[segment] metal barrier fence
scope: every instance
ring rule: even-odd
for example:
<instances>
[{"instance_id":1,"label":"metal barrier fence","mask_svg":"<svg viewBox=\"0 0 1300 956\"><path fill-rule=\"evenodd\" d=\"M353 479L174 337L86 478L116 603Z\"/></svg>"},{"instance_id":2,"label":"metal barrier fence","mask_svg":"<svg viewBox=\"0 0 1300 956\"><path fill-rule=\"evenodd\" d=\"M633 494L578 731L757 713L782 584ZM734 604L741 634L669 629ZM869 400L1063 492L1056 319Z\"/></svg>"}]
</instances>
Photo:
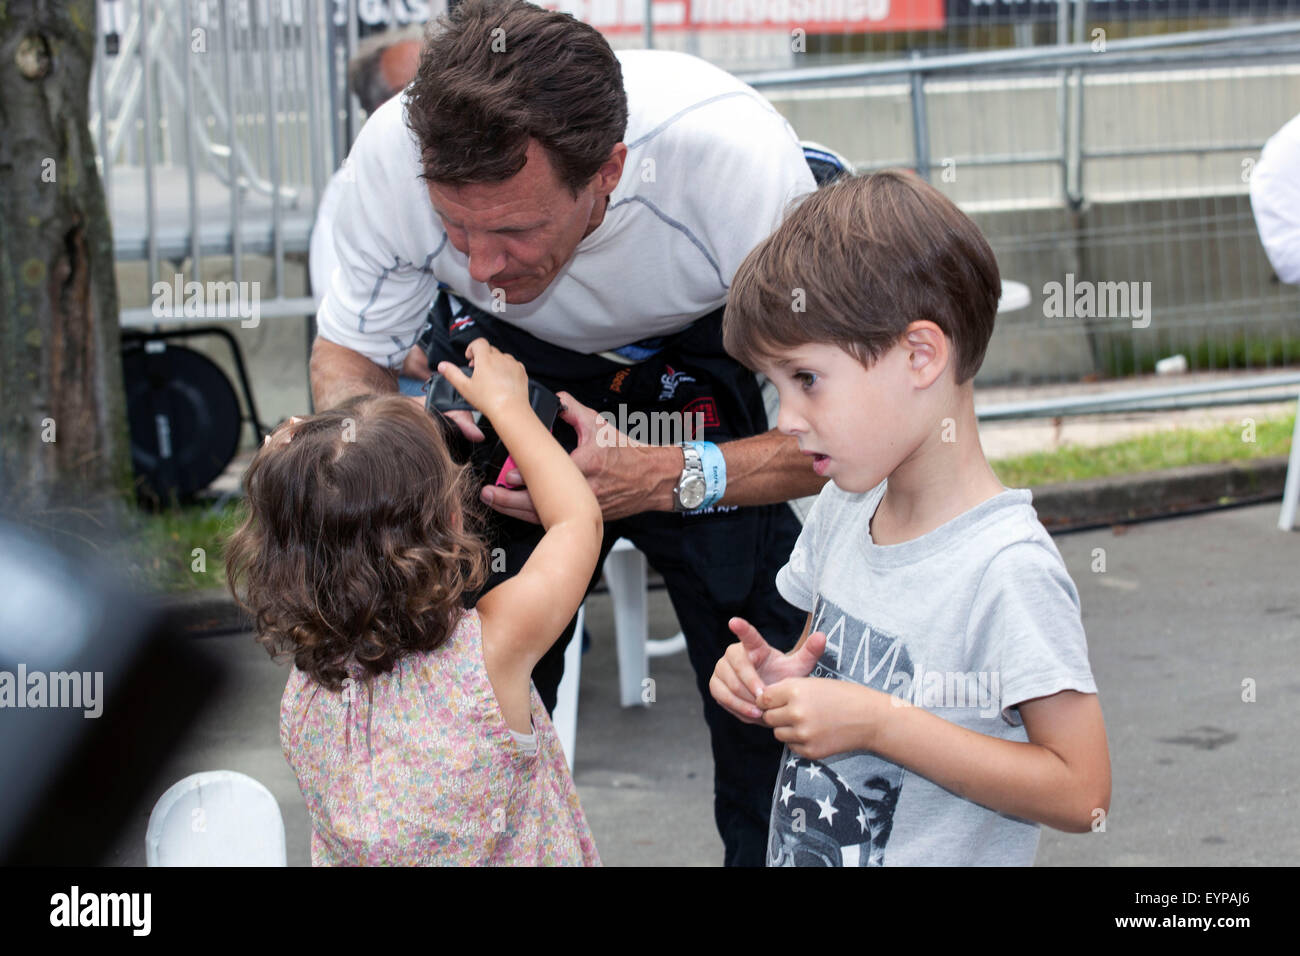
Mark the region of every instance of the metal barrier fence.
<instances>
[{"instance_id":1,"label":"metal barrier fence","mask_svg":"<svg viewBox=\"0 0 1300 956\"><path fill-rule=\"evenodd\" d=\"M346 60L357 44L357 29L336 24L329 0L284 0L232 3L221 0L101 0L99 48L92 84L92 126L113 221L115 254L120 261L142 260L148 263L148 283L173 280L161 272L162 262L188 263L184 279L202 284L205 257L230 255L234 283L243 282L244 256L268 257L273 264L269 295L260 297L260 316L307 315L315 310L312 297L285 297L285 254L306 253L317 202L357 129L357 106L345 93ZM156 325L156 310L124 309L123 326Z\"/></svg>"},{"instance_id":2,"label":"metal barrier fence","mask_svg":"<svg viewBox=\"0 0 1300 956\"><path fill-rule=\"evenodd\" d=\"M917 169L979 221L999 257L1004 277L1024 281L1034 294L1030 310L1001 316L981 381L1062 381L1147 373L1160 358L1182 352L1192 370L1274 367L1300 362L1300 293L1278 283L1260 247L1248 199L1248 176L1264 140L1300 110L1300 23L1294 22L1119 40L742 74L789 116L802 136L829 140L850 115L859 121L833 143L861 170L903 165ZM1088 288L1101 306L1093 315L1073 315L1074 291ZM1129 307L1105 313L1111 295L1121 293Z\"/></svg>"},{"instance_id":3,"label":"metal barrier fence","mask_svg":"<svg viewBox=\"0 0 1300 956\"><path fill-rule=\"evenodd\" d=\"M743 75L786 114L801 137L822 140L865 169L894 165L914 166L981 222L1007 277L1025 282L1034 294L1030 309L1000 319L981 380L1064 380L1141 372L1170 352L1185 352L1191 368L1273 367L1300 360L1300 295L1277 284L1259 246L1248 204L1246 175L1264 140L1300 109L1300 25L1293 21L1145 36L1159 21L1094 13L1105 4L1036 4L1033 18L1000 4L951 0L944 27L808 37L781 35L779 63L827 65ZM204 257L229 254L238 284L245 256L264 257L274 265L261 316L310 315L313 298L285 295L284 256L305 253L317 200L360 125L357 103L343 91L347 60L366 24L365 12L399 5L337 0L103 0L118 33L102 33L92 89L93 111L119 260L145 260L151 288L170 262L201 283ZM1146 282L1145 317L1054 315L1049 303L1086 283L1133 292L1130 310ZM1290 0L1250 3L1185 0L1185 8L1265 20L1292 11ZM709 54L709 34L663 28L664 3L655 3L654 43ZM622 16L634 29L609 32L616 46L638 45L645 3ZM156 310L125 310L123 325L157 325ZM712 7L686 4L693 17Z\"/></svg>"}]
</instances>

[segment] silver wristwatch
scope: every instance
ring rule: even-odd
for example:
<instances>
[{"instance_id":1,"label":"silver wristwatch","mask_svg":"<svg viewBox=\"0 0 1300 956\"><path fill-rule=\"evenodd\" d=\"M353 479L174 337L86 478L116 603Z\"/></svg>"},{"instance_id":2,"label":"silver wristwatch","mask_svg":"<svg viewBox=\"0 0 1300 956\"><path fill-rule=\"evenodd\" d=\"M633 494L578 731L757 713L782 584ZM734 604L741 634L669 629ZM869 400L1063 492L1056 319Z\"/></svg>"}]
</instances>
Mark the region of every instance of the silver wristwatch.
<instances>
[{"instance_id":1,"label":"silver wristwatch","mask_svg":"<svg viewBox=\"0 0 1300 956\"><path fill-rule=\"evenodd\" d=\"M701 457L697 449L689 445L681 445L684 454L685 464L677 485L673 488L674 500L674 511L681 512L694 511L702 505L706 494L706 485Z\"/></svg>"}]
</instances>

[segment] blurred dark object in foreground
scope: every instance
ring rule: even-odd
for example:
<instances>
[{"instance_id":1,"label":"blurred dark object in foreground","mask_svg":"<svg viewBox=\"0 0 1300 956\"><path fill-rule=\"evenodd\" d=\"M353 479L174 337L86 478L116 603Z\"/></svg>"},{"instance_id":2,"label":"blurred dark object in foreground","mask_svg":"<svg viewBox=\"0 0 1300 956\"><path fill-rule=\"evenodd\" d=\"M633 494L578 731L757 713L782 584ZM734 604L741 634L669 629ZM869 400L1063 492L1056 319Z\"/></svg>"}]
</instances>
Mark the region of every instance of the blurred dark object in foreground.
<instances>
[{"instance_id":1,"label":"blurred dark object in foreground","mask_svg":"<svg viewBox=\"0 0 1300 956\"><path fill-rule=\"evenodd\" d=\"M144 792L182 735L221 684L225 673L199 657L155 598L137 593L110 573L0 519L0 578L7 594L0 604L0 781L0 864L97 865L110 849L131 812L149 798Z\"/></svg>"}]
</instances>

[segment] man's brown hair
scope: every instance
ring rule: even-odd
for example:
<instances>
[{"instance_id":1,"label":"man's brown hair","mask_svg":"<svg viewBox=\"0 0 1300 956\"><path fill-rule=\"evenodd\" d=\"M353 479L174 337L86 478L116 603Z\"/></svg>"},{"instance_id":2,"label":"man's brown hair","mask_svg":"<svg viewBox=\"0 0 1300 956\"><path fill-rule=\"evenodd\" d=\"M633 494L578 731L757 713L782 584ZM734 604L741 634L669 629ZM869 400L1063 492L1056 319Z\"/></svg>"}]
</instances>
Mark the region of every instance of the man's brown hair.
<instances>
[{"instance_id":1,"label":"man's brown hair","mask_svg":"<svg viewBox=\"0 0 1300 956\"><path fill-rule=\"evenodd\" d=\"M766 363L778 353L810 343L836 344L868 367L896 343L911 322L926 319L936 322L953 345L957 385L973 377L982 363L993 327L1001 286L996 258L978 227L945 196L909 171L887 170L868 176L848 176L804 198L774 233L755 248L741 264L731 285L723 323L724 348L750 368Z\"/></svg>"},{"instance_id":2,"label":"man's brown hair","mask_svg":"<svg viewBox=\"0 0 1300 956\"><path fill-rule=\"evenodd\" d=\"M246 519L227 544L225 556L229 590L253 618L259 641L272 655L291 654L296 666L330 691L339 691L348 675L365 678L391 670L406 653L434 650L452 633L462 614L464 596L475 593L488 578L488 554L481 534L485 512L477 500L477 483L467 467L453 462L438 425L406 396L357 396L330 410L281 427L257 453L245 474Z\"/></svg>"},{"instance_id":3,"label":"man's brown hair","mask_svg":"<svg viewBox=\"0 0 1300 956\"><path fill-rule=\"evenodd\" d=\"M520 0L465 0L430 27L416 77L408 92L407 121L420 146L424 180L455 187L508 180L523 167L529 138L535 138L545 147L560 181L575 195L591 180L625 134L628 111L620 64L606 40L593 28L566 14L551 12Z\"/></svg>"}]
</instances>

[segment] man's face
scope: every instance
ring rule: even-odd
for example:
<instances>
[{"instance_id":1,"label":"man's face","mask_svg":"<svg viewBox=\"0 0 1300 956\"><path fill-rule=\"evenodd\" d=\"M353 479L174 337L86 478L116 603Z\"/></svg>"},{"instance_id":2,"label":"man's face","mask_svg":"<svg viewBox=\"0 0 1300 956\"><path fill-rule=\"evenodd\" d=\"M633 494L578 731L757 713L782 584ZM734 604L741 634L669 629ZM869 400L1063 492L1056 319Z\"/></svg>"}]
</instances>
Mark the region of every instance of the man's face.
<instances>
[{"instance_id":1,"label":"man's face","mask_svg":"<svg viewBox=\"0 0 1300 956\"><path fill-rule=\"evenodd\" d=\"M541 295L571 258L578 244L600 224L604 217L608 197L618 183L627 146L617 143L609 160L575 198L559 180L544 148L535 140L530 139L523 168L511 178L499 183L474 184L458 187L428 183L431 204L442 222L453 247L468 257L471 277L493 289L502 289L506 303L526 304Z\"/></svg>"},{"instance_id":2,"label":"man's face","mask_svg":"<svg viewBox=\"0 0 1300 956\"><path fill-rule=\"evenodd\" d=\"M897 344L866 370L850 353L830 344L807 344L780 355L783 365L772 364L760 369L776 387L781 401L777 430L798 440L801 452L817 454L812 463L818 474L831 478L839 488L851 494L868 491L893 472L914 448L908 422L911 412L905 399L912 387L907 368L907 350Z\"/></svg>"}]
</instances>

